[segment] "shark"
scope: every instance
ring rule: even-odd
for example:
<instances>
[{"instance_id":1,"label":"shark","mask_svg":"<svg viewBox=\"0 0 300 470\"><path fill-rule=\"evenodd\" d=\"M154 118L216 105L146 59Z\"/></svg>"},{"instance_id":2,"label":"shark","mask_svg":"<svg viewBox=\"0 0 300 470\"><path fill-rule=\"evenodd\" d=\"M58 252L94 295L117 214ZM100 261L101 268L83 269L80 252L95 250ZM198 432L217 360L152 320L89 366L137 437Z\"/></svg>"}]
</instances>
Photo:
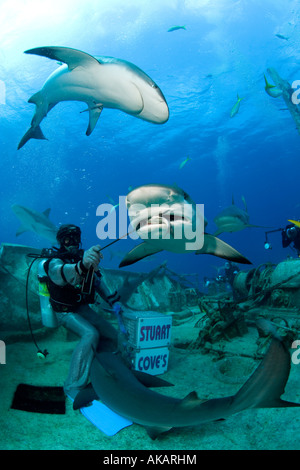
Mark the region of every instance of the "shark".
<instances>
[{"instance_id":1,"label":"shark","mask_svg":"<svg viewBox=\"0 0 300 470\"><path fill-rule=\"evenodd\" d=\"M15 214L20 221L21 225L17 231L16 236L23 234L25 232L29 231L33 232L55 244L56 240L57 227L49 220L50 208L41 213L27 207L16 204L12 205L12 209Z\"/></svg>"},{"instance_id":2,"label":"shark","mask_svg":"<svg viewBox=\"0 0 300 470\"><path fill-rule=\"evenodd\" d=\"M134 64L124 60L106 56L95 57L76 48L58 47L38 47L24 51L28 54L33 54L46 57L55 60L62 65L55 70L48 78L41 89L30 98L28 102L36 105L36 109L29 129L19 142L18 149L22 147L31 139L46 139L40 127L41 122L50 110L61 101L78 101L87 103L89 115L89 122L86 135L90 135L94 129L103 109L107 108L118 109L137 118L153 123L162 124L169 119L169 109L163 93L155 82L144 72Z\"/></svg>"},{"instance_id":3,"label":"shark","mask_svg":"<svg viewBox=\"0 0 300 470\"><path fill-rule=\"evenodd\" d=\"M150 379L148 383L144 379L148 374L142 374L142 378L136 375L136 371L129 369L120 355L109 352L102 352L96 353L92 362L90 372L91 384L76 395L73 405L75 410L85 406L93 400L98 398L111 410L133 422L143 426L152 440L173 428L183 428L191 426L198 426L210 422L226 418L247 409L254 408L300 407L300 403L281 400L290 372L291 362L288 348L279 335L275 333L272 338L268 351L259 365L245 383L234 395L202 401L194 390L182 399L173 397L159 393L149 388L153 386Z\"/></svg>"},{"instance_id":4,"label":"shark","mask_svg":"<svg viewBox=\"0 0 300 470\"><path fill-rule=\"evenodd\" d=\"M180 187L156 184L148 184L136 188L129 192L126 198L126 203L131 224L137 235L144 241L127 253L119 265L119 268L133 264L149 256L164 250L179 253L209 254L229 260L245 264L252 264L249 260L231 246L214 236L203 231L207 222L198 209L196 205L189 195ZM192 235L196 241L191 243Z\"/></svg>"},{"instance_id":5,"label":"shark","mask_svg":"<svg viewBox=\"0 0 300 470\"><path fill-rule=\"evenodd\" d=\"M249 224L249 216L245 199L243 196L242 199L245 209L238 208L234 203L234 199L232 196L232 205L226 208L217 215L214 219L214 221L218 228L218 230L213 235L217 236L224 232L234 232L242 230L247 227L266 228L258 225Z\"/></svg>"}]
</instances>

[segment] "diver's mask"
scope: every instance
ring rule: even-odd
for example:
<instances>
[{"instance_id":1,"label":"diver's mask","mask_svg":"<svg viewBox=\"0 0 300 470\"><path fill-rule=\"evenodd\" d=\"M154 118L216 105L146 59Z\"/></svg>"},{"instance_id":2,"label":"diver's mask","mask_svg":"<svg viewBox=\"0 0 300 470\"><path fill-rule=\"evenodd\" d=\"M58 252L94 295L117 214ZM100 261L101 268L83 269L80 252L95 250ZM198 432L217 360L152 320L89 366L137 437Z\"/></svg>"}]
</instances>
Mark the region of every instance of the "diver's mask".
<instances>
[{"instance_id":1,"label":"diver's mask","mask_svg":"<svg viewBox=\"0 0 300 470\"><path fill-rule=\"evenodd\" d=\"M58 231L56 236L57 240L61 246L65 248L67 252L74 254L78 252L81 242L81 232L80 228L74 225L68 224L66 225L62 225Z\"/></svg>"}]
</instances>

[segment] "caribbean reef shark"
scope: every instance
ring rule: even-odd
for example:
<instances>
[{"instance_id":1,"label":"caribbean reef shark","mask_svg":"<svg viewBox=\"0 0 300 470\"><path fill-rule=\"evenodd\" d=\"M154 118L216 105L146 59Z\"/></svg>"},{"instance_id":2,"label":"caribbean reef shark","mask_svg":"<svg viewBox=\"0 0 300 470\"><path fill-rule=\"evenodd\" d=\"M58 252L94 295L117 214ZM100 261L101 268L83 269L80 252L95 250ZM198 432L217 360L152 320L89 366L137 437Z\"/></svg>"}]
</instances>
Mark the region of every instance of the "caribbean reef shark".
<instances>
[{"instance_id":1,"label":"caribbean reef shark","mask_svg":"<svg viewBox=\"0 0 300 470\"><path fill-rule=\"evenodd\" d=\"M17 231L16 236L20 235L27 231L31 231L46 239L51 241L54 245L56 242L56 238L57 228L49 219L50 208L41 213L27 207L15 204L11 207L13 211L20 221L21 225Z\"/></svg>"},{"instance_id":2,"label":"caribbean reef shark","mask_svg":"<svg viewBox=\"0 0 300 470\"><path fill-rule=\"evenodd\" d=\"M179 253L210 254L222 258L245 264L252 263L231 246L214 236L204 232L205 220L198 210L196 205L189 195L180 188L166 185L148 184L134 189L127 195L126 200L130 221L138 236L145 240L126 254L119 267L130 265L146 257L164 250ZM196 240L191 243L191 239Z\"/></svg>"},{"instance_id":3,"label":"caribbean reef shark","mask_svg":"<svg viewBox=\"0 0 300 470\"><path fill-rule=\"evenodd\" d=\"M265 356L257 368L236 394L231 396L201 401L194 390L183 399L174 398L150 390L134 376L133 372L126 367L121 357L105 352L96 354L92 363L90 372L91 386L79 392L74 400L73 408L78 409L95 399L99 399L108 407L120 415L132 421L145 427L150 437L154 439L161 433L177 427L197 426L205 423L225 418L249 408L300 407L300 404L282 400L280 396L284 393L290 370L290 354L279 336L275 335Z\"/></svg>"},{"instance_id":4,"label":"caribbean reef shark","mask_svg":"<svg viewBox=\"0 0 300 470\"><path fill-rule=\"evenodd\" d=\"M226 208L217 215L214 219L215 224L217 225L218 229L214 234L214 236L217 236L224 232L234 232L242 230L247 227L266 228L261 226L249 224L249 216L245 199L246 198L242 197L245 209L244 210L237 207L234 202L234 198L232 196L232 205Z\"/></svg>"},{"instance_id":5,"label":"caribbean reef shark","mask_svg":"<svg viewBox=\"0 0 300 470\"><path fill-rule=\"evenodd\" d=\"M86 133L89 137L95 127L103 108L114 108L143 120L159 124L165 123L169 117L168 106L162 92L155 82L144 72L132 63L119 59L102 56L96 58L82 51L65 47L40 47L24 51L27 54L34 54L47 57L63 64L50 75L40 91L36 93L29 99L29 103L35 103L36 109L30 128L19 142L18 149L24 146L30 138L41 139L46 139L40 127L40 123L52 108L61 101L82 101L88 105L89 117L89 123Z\"/></svg>"}]
</instances>

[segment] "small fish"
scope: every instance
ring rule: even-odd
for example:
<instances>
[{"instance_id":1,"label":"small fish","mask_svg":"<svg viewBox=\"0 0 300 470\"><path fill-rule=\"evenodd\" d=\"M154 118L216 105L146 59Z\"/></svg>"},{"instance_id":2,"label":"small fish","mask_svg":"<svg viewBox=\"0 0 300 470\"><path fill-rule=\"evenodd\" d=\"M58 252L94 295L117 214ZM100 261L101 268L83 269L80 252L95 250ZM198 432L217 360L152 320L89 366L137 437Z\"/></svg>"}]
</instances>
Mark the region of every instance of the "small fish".
<instances>
[{"instance_id":1,"label":"small fish","mask_svg":"<svg viewBox=\"0 0 300 470\"><path fill-rule=\"evenodd\" d=\"M240 102L245 98L240 98L238 94L237 95L237 101L233 107L231 111L230 116L231 118L235 116L238 112L240 107Z\"/></svg>"},{"instance_id":2,"label":"small fish","mask_svg":"<svg viewBox=\"0 0 300 470\"><path fill-rule=\"evenodd\" d=\"M276 34L275 36L281 39L289 41L288 40L289 38L281 34Z\"/></svg>"},{"instance_id":3,"label":"small fish","mask_svg":"<svg viewBox=\"0 0 300 470\"><path fill-rule=\"evenodd\" d=\"M110 213L114 212L117 208L119 206L119 202L118 204L116 204L111 208Z\"/></svg>"},{"instance_id":4,"label":"small fish","mask_svg":"<svg viewBox=\"0 0 300 470\"><path fill-rule=\"evenodd\" d=\"M274 85L270 84L267 80L266 76L264 74L265 84L265 90L268 95L274 98L280 97L282 94L282 90L281 90Z\"/></svg>"},{"instance_id":5,"label":"small fish","mask_svg":"<svg viewBox=\"0 0 300 470\"><path fill-rule=\"evenodd\" d=\"M188 155L185 160L182 162L181 163L179 167L179 169L181 169L185 166L187 162L191 160L191 159Z\"/></svg>"},{"instance_id":6,"label":"small fish","mask_svg":"<svg viewBox=\"0 0 300 470\"><path fill-rule=\"evenodd\" d=\"M171 32L182 29L185 30L186 30L186 27L184 26L174 26L170 28L166 31L169 32Z\"/></svg>"}]
</instances>

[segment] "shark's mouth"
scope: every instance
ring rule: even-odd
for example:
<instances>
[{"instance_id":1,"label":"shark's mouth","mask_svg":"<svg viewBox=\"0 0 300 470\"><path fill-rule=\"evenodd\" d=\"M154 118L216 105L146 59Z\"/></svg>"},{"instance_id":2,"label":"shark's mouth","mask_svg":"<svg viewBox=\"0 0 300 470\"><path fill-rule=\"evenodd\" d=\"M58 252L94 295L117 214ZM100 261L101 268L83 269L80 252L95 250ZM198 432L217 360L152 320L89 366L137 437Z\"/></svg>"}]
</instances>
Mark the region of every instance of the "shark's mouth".
<instances>
[{"instance_id":1,"label":"shark's mouth","mask_svg":"<svg viewBox=\"0 0 300 470\"><path fill-rule=\"evenodd\" d=\"M168 214L163 215L165 216L150 216L147 218L143 219L137 224L136 229L137 233L143 229L147 229L151 232L151 228L161 226L162 228L166 226L167 224L168 228L172 224L184 223L188 223L189 222L187 218L182 215L176 215L172 213Z\"/></svg>"}]
</instances>

